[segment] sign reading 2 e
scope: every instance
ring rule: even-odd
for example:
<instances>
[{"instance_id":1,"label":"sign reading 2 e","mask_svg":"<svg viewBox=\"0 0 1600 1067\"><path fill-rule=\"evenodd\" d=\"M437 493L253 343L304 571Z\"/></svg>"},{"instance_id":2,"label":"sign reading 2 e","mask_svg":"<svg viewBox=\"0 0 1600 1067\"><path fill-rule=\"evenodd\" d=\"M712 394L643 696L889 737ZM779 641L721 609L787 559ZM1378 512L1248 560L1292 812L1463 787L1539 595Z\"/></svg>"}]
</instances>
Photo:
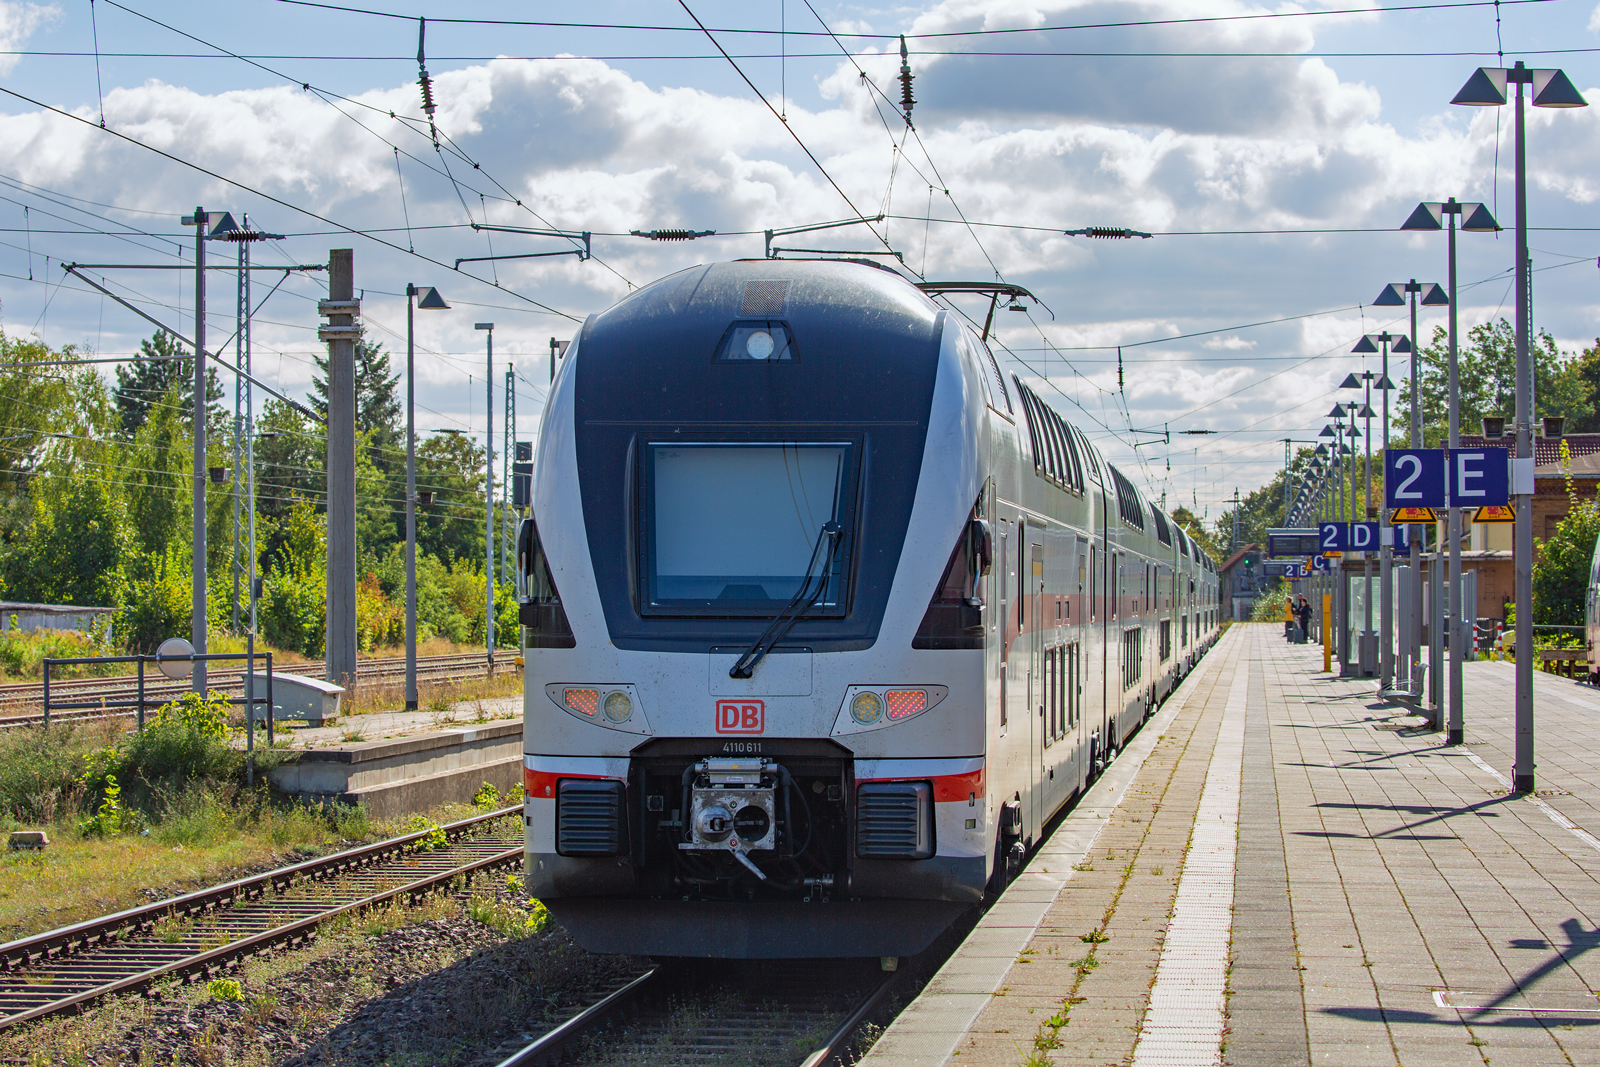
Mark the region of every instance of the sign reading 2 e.
<instances>
[{"instance_id":1,"label":"sign reading 2 e","mask_svg":"<svg viewBox=\"0 0 1600 1067\"><path fill-rule=\"evenodd\" d=\"M1458 449L1449 452L1449 489L1452 506L1459 507L1505 506L1509 504L1509 450L1502 448Z\"/></svg>"},{"instance_id":2,"label":"sign reading 2 e","mask_svg":"<svg viewBox=\"0 0 1600 1067\"><path fill-rule=\"evenodd\" d=\"M1391 509L1414 507L1441 508L1447 506L1446 454L1444 449L1390 449L1385 454L1385 506Z\"/></svg>"}]
</instances>

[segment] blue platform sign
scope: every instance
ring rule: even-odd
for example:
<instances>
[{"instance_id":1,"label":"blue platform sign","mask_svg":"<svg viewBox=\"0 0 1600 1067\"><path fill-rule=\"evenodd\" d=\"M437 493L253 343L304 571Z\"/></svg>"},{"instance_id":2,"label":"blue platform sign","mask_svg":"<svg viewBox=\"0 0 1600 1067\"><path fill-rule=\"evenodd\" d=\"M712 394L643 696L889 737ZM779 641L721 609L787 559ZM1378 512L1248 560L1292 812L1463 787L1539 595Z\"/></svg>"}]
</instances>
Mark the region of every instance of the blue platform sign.
<instances>
[{"instance_id":1,"label":"blue platform sign","mask_svg":"<svg viewBox=\"0 0 1600 1067\"><path fill-rule=\"evenodd\" d=\"M1313 557L1309 560L1310 568L1313 572L1327 572L1331 570L1331 561L1328 557L1319 556Z\"/></svg>"},{"instance_id":2,"label":"blue platform sign","mask_svg":"<svg viewBox=\"0 0 1600 1067\"><path fill-rule=\"evenodd\" d=\"M1385 506L1391 509L1416 507L1437 508L1447 507L1446 455L1444 449L1388 449L1385 455Z\"/></svg>"},{"instance_id":3,"label":"blue platform sign","mask_svg":"<svg viewBox=\"0 0 1600 1067\"><path fill-rule=\"evenodd\" d=\"M1318 526L1320 548L1325 552L1331 551L1376 552L1379 546L1379 523L1370 522L1346 523L1330 522Z\"/></svg>"},{"instance_id":4,"label":"blue platform sign","mask_svg":"<svg viewBox=\"0 0 1600 1067\"><path fill-rule=\"evenodd\" d=\"M1483 449L1456 449L1449 453L1449 487L1452 506L1459 507L1505 506L1509 504L1509 450L1504 448L1487 448Z\"/></svg>"},{"instance_id":5,"label":"blue platform sign","mask_svg":"<svg viewBox=\"0 0 1600 1067\"><path fill-rule=\"evenodd\" d=\"M1376 552L1379 547L1379 524L1375 522L1350 523L1347 535L1347 547L1349 551L1362 552Z\"/></svg>"}]
</instances>

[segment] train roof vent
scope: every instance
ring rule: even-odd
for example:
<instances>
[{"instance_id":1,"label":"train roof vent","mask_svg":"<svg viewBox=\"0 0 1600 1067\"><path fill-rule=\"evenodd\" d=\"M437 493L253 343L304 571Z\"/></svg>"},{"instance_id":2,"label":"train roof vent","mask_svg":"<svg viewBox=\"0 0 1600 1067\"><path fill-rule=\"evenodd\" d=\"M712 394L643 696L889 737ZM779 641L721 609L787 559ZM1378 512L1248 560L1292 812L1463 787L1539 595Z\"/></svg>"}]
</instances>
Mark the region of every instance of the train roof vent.
<instances>
[{"instance_id":1,"label":"train roof vent","mask_svg":"<svg viewBox=\"0 0 1600 1067\"><path fill-rule=\"evenodd\" d=\"M1106 464L1111 474L1117 495L1120 515L1125 524L1141 531L1145 529L1145 524L1142 505L1137 491L1131 483L1114 465Z\"/></svg>"},{"instance_id":2,"label":"train roof vent","mask_svg":"<svg viewBox=\"0 0 1600 1067\"><path fill-rule=\"evenodd\" d=\"M1172 538L1170 526L1166 518L1155 504L1150 504L1150 511L1155 527L1158 539L1163 544L1172 546Z\"/></svg>"},{"instance_id":3,"label":"train roof vent","mask_svg":"<svg viewBox=\"0 0 1600 1067\"><path fill-rule=\"evenodd\" d=\"M782 315L785 310L788 281L772 279L746 281L740 313L743 316L761 316Z\"/></svg>"}]
</instances>

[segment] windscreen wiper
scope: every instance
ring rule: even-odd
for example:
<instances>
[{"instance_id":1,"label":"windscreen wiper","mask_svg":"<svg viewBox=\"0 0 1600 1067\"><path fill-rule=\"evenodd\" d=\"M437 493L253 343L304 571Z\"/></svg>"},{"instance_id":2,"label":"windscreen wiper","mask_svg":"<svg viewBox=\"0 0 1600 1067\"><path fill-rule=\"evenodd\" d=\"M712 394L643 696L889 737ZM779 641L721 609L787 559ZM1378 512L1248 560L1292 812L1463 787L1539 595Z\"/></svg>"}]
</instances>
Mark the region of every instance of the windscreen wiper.
<instances>
[{"instance_id":1,"label":"windscreen wiper","mask_svg":"<svg viewBox=\"0 0 1600 1067\"><path fill-rule=\"evenodd\" d=\"M827 587L829 570L842 537L842 529L836 521L830 519L821 529L800 588L792 599L774 618L769 626L753 645L743 653L730 669L729 676L736 679L750 679L756 665L788 632L796 622L813 608ZM817 580L815 592L811 588L814 574ZM818 569L819 556L823 565ZM828 545L825 555L822 547Z\"/></svg>"}]
</instances>

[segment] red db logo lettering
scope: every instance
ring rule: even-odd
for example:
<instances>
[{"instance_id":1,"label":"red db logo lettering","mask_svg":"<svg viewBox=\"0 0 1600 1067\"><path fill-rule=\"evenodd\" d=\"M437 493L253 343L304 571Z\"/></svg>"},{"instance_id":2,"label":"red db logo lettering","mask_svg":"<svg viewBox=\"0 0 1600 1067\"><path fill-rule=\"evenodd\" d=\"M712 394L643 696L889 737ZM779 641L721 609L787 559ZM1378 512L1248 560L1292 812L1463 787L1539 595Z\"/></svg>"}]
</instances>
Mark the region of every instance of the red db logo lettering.
<instances>
[{"instance_id":1,"label":"red db logo lettering","mask_svg":"<svg viewBox=\"0 0 1600 1067\"><path fill-rule=\"evenodd\" d=\"M717 702L715 727L718 734L760 734L764 732L764 702L759 700L722 700Z\"/></svg>"}]
</instances>

